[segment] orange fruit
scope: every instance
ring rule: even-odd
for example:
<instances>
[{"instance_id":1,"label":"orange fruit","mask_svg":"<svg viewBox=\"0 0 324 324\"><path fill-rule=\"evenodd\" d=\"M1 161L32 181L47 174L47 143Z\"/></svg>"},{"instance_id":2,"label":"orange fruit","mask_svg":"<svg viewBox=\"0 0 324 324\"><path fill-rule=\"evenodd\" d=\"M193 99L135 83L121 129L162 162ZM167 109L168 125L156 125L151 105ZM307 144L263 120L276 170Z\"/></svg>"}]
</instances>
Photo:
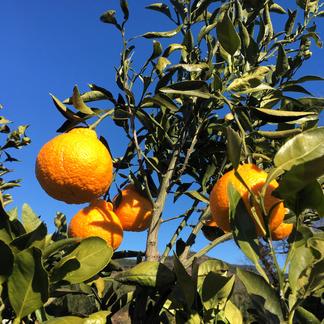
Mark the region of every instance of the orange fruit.
<instances>
[{"instance_id":1,"label":"orange fruit","mask_svg":"<svg viewBox=\"0 0 324 324\"><path fill-rule=\"evenodd\" d=\"M113 168L111 156L104 144L98 139L95 131L87 128L75 128L68 132L57 136L48 142L43 146L38 154L36 161L36 176L43 189L53 198L72 204L78 204L90 201L103 195L108 189L112 181L113 175Z\"/></svg>"},{"instance_id":2,"label":"orange fruit","mask_svg":"<svg viewBox=\"0 0 324 324\"><path fill-rule=\"evenodd\" d=\"M263 221L261 210L256 203L250 201L250 195L248 190L243 184L235 175L233 170L226 173L217 181L212 190L210 196L210 207L212 216L211 218L219 228L220 227L224 232L230 232L231 228L229 218L229 201L227 193L228 185L231 182L235 189L239 192L248 211L252 216L251 208L255 207L259 219L262 225ZM285 213L285 208L281 200L273 196L272 193L278 186L277 180L272 180L267 188L264 200L265 209L268 215L268 219L269 227L271 231L277 228L283 221ZM238 172L249 188L256 196L258 196L267 178L267 173L253 164L246 164L238 166ZM260 235L262 232L261 228L256 224L257 233Z\"/></svg>"},{"instance_id":3,"label":"orange fruit","mask_svg":"<svg viewBox=\"0 0 324 324\"><path fill-rule=\"evenodd\" d=\"M113 200L114 206L114 210L120 220L124 230L127 231L132 231L136 232L143 231L149 227L152 217L153 208L152 204L148 199L138 192L135 186L131 184L126 187L121 192L121 197L115 196Z\"/></svg>"},{"instance_id":4,"label":"orange fruit","mask_svg":"<svg viewBox=\"0 0 324 324\"><path fill-rule=\"evenodd\" d=\"M97 236L105 240L114 250L118 248L122 241L123 237L123 229L120 221L118 217L114 212L112 203L106 201L101 199L96 199L90 203L90 205L82 209L75 214L69 224L68 231L69 236L74 237L87 238L85 237Z\"/></svg>"},{"instance_id":5,"label":"orange fruit","mask_svg":"<svg viewBox=\"0 0 324 324\"><path fill-rule=\"evenodd\" d=\"M293 229L293 224L287 223L281 223L276 229L271 232L271 238L276 241L279 240L283 240L287 238L291 233Z\"/></svg>"}]
</instances>

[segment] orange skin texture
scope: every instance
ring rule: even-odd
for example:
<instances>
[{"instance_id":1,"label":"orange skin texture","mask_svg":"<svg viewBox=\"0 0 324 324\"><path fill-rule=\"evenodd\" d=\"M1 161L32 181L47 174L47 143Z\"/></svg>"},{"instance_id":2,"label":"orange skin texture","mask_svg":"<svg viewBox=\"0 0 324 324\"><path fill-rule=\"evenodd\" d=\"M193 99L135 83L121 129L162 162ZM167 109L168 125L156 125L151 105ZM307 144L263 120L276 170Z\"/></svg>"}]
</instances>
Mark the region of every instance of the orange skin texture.
<instances>
[{"instance_id":1,"label":"orange skin texture","mask_svg":"<svg viewBox=\"0 0 324 324\"><path fill-rule=\"evenodd\" d=\"M53 198L71 204L79 204L91 201L103 195L108 189L111 184L113 177L113 168L112 159L107 149L104 145L97 137L95 131L85 128L76 128L66 133L60 134L45 144L41 149L37 157L35 170L37 179L44 190Z\"/></svg>"},{"instance_id":2,"label":"orange skin texture","mask_svg":"<svg viewBox=\"0 0 324 324\"><path fill-rule=\"evenodd\" d=\"M262 214L260 208L253 202L251 207L249 191L247 189L234 174L234 170L233 170L226 173L217 181L212 190L210 196L211 219L214 223L214 226L218 226L225 232L230 232L231 230L229 215L229 200L227 194L228 186L230 182L240 194L245 206L252 218L251 208L256 207L256 212L260 220L261 224L263 224ZM283 221L285 213L285 208L281 200L273 196L272 193L278 186L277 180L273 180L267 188L264 200L265 209L268 215L270 214L268 222L270 230L272 231L278 227ZM238 172L253 193L258 196L267 178L267 173L253 164L245 164L238 167ZM256 224L256 229L258 234L261 235L262 231L260 227Z\"/></svg>"},{"instance_id":3,"label":"orange skin texture","mask_svg":"<svg viewBox=\"0 0 324 324\"><path fill-rule=\"evenodd\" d=\"M106 201L101 199L96 199L89 206L82 209L73 216L68 228L68 235L71 237L88 238L86 237L97 236L105 240L109 246L110 246L115 250L119 247L123 239L123 229L120 221L118 217L114 212L112 203Z\"/></svg>"},{"instance_id":4,"label":"orange skin texture","mask_svg":"<svg viewBox=\"0 0 324 324\"><path fill-rule=\"evenodd\" d=\"M113 199L114 206L114 210L120 220L123 227L124 231L131 231L138 232L146 230L149 226L152 218L153 211L153 207L150 201L145 197L139 193L136 189L134 185L128 185L125 189L120 192L122 196L120 202L118 206L116 206L117 196Z\"/></svg>"},{"instance_id":5,"label":"orange skin texture","mask_svg":"<svg viewBox=\"0 0 324 324\"><path fill-rule=\"evenodd\" d=\"M271 236L272 240L276 241L285 239L290 235L292 231L294 226L293 224L283 223L282 223L273 231L271 232Z\"/></svg>"}]
</instances>

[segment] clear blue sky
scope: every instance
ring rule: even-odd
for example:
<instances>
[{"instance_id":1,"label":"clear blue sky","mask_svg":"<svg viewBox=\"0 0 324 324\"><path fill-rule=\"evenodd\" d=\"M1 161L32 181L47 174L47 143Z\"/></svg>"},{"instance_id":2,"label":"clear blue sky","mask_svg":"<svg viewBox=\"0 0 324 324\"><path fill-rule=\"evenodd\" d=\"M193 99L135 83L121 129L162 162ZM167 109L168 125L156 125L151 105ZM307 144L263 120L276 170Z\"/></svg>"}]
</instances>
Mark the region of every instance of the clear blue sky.
<instances>
[{"instance_id":1,"label":"clear blue sky","mask_svg":"<svg viewBox=\"0 0 324 324\"><path fill-rule=\"evenodd\" d=\"M41 189L34 175L35 158L42 145L56 135L56 130L65 120L55 109L48 93L54 93L58 98L63 99L70 95L76 83L81 91L88 91L87 84L92 83L105 87L116 95L118 91L115 85L115 76L114 67L118 65L121 44L118 32L113 26L101 23L98 18L106 9L119 9L119 1L87 0L58 0L54 1L34 0L0 0L0 34L1 50L0 55L1 85L0 103L5 107L0 114L13 121L14 125L29 124L28 134L32 140L31 145L19 151L12 152L13 156L17 157L22 161L11 166L16 172L9 178L23 178L22 187L11 191L15 202L9 207L20 206L26 201L47 224L50 232L54 230L53 221L56 211L66 213L68 220L83 206L77 205L69 205L52 199ZM149 31L167 30L172 28L167 19L152 11L143 8L154 1L140 0L129 0L131 12L128 28L128 36L134 36ZM122 156L126 143L120 130L110 121L106 121L97 131L108 140L114 156ZM234 263L246 262L244 257L231 241L213 250L210 255ZM120 249L145 249L145 233L127 233ZM323 53L313 46L313 58L306 64L305 73L323 75ZM151 41L139 39L135 51L140 63L151 53ZM172 222L162 226L160 238L160 250L162 251L176 223ZM164 215L165 219L174 216L173 212L183 210L187 207L180 202L175 209L169 202ZM315 83L309 85L314 95L324 97L323 84ZM195 251L209 242L200 235L195 246ZM284 6L295 7L295 1L286 1ZM321 31L323 31L323 22L319 21ZM117 192L114 185L111 193Z\"/></svg>"}]
</instances>

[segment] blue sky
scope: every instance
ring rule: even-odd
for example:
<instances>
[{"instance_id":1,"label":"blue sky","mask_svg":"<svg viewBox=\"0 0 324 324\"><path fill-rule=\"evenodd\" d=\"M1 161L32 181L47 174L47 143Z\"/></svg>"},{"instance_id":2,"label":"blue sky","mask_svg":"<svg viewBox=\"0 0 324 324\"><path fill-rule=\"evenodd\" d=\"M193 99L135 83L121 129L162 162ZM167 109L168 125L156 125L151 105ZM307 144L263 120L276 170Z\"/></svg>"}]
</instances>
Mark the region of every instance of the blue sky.
<instances>
[{"instance_id":1,"label":"blue sky","mask_svg":"<svg viewBox=\"0 0 324 324\"><path fill-rule=\"evenodd\" d=\"M57 112L48 93L54 93L58 98L63 99L70 95L76 83L81 91L88 91L87 84L92 83L105 87L116 95L118 91L115 85L115 74L114 67L118 65L121 45L119 34L113 26L101 23L98 18L106 10L119 8L119 1L87 0L58 0L54 1L34 0L2 0L0 4L0 40L1 44L0 61L1 74L0 83L1 89L0 102L4 107L0 114L13 121L15 126L29 124L28 134L32 140L32 145L11 154L22 161L11 166L16 172L10 177L23 178L22 187L11 191L15 199L11 207L19 207L26 201L47 224L50 232L54 230L53 221L56 211L60 211L66 214L69 220L82 206L78 205L69 205L52 199L41 189L34 175L35 158L42 145L56 135L56 130L64 121L63 117ZM131 12L128 28L128 37L142 34L148 31L161 31L173 28L167 19L152 11L143 8L154 1L140 0L129 0ZM108 141L114 156L122 156L126 143L123 133L108 119L98 129L98 133L104 136ZM232 242L227 242L213 250L210 255L234 263L247 262ZM322 52L313 46L313 58L305 64L304 73L323 75ZM145 233L127 233L120 249L145 249ZM151 53L151 40L137 39L135 57L139 58L140 64ZM176 223L172 222L162 226L160 238L160 250L162 251ZM169 201L164 215L166 219L174 215L174 211L185 210L184 201L180 201L175 209ZM309 87L316 96L324 97L324 90L320 83L312 83ZM196 251L209 242L200 235L195 246ZM295 1L286 1L291 8L295 6ZM323 19L320 23L320 31L323 31ZM113 185L112 194L117 191Z\"/></svg>"}]
</instances>

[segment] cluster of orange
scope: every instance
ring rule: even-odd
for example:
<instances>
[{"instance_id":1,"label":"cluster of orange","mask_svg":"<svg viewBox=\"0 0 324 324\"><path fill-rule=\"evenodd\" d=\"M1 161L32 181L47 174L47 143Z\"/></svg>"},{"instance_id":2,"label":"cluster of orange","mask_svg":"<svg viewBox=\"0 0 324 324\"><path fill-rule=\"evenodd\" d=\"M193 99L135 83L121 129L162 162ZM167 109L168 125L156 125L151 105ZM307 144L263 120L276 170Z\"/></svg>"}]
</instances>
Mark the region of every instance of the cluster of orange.
<instances>
[{"instance_id":1,"label":"cluster of orange","mask_svg":"<svg viewBox=\"0 0 324 324\"><path fill-rule=\"evenodd\" d=\"M113 168L112 159L109 152L105 146L97 137L95 131L87 128L76 128L54 138L44 145L37 156L36 165L36 176L43 189L53 198L72 204L78 204L89 202L89 206L82 209L73 217L69 225L69 235L73 237L79 237L98 236L104 239L113 249L117 249L123 240L123 231L142 231L148 228L152 217L152 203L138 191L134 185L129 185L117 196L113 200L113 204L100 198L109 188L113 179ZM226 173L217 181L210 195L210 205L212 217L207 226L220 228L225 232L231 231L229 216L229 202L227 191L230 182L239 193L250 215L253 206L263 228L264 224L261 209L250 197L250 191L255 195L259 194L267 178L267 173L251 163L239 166L237 171L244 181L246 186L238 179L233 170ZM264 205L268 218L268 225L271 232L272 239L276 240L285 239L292 231L294 225L284 223L285 208L282 202L272 195L273 190L279 186L275 180L269 184L264 199ZM257 234L262 235L262 230L256 221Z\"/></svg>"},{"instance_id":2,"label":"cluster of orange","mask_svg":"<svg viewBox=\"0 0 324 324\"><path fill-rule=\"evenodd\" d=\"M111 155L105 146L97 137L95 131L87 128L75 128L68 132L57 136L44 145L37 156L36 165L36 176L43 189L52 197L70 204L79 204L89 202L90 204L76 213L69 224L69 236L78 237L98 236L104 239L113 249L117 249L123 240L123 231L142 231L149 227L152 214L152 205L150 201L136 190L135 185L128 185L121 193L121 199L114 198L112 203L99 198L109 189L113 179L113 167Z\"/></svg>"},{"instance_id":3,"label":"cluster of orange","mask_svg":"<svg viewBox=\"0 0 324 324\"><path fill-rule=\"evenodd\" d=\"M264 219L259 205L251 198L251 193L258 197L266 181L268 174L263 170L252 164L245 164L238 167L237 172L244 181L245 185L239 179L235 174L234 170L227 172L217 181L212 190L210 196L211 220L206 224L211 227L219 227L225 232L231 232L231 227L229 217L229 210L228 187L230 182L237 191L238 191L243 201L245 206L255 223L256 227L256 234L261 235L265 233L252 215L251 209L254 208L259 222L264 230ZM264 206L271 235L273 240L283 240L289 236L293 229L293 224L284 223L285 209L283 202L279 199L273 196L272 193L278 186L278 181L272 180L267 188L264 198Z\"/></svg>"}]
</instances>

